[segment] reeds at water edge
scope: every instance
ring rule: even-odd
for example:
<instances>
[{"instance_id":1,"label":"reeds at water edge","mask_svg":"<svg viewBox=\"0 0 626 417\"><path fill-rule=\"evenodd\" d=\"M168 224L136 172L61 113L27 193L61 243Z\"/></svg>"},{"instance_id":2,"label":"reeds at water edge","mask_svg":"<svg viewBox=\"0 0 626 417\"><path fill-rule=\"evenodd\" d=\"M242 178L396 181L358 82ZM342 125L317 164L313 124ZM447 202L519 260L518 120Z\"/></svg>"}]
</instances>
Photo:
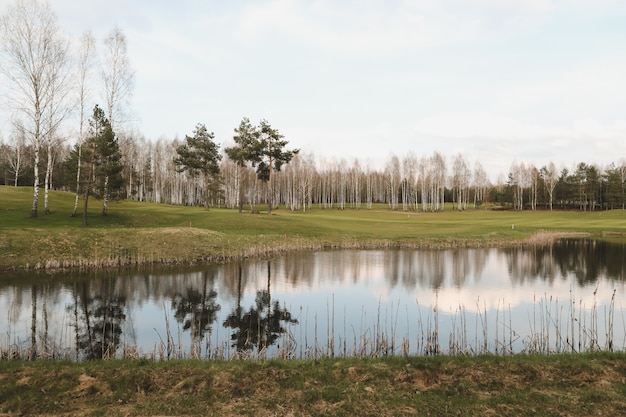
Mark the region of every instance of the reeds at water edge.
<instances>
[{"instance_id":1,"label":"reeds at water edge","mask_svg":"<svg viewBox=\"0 0 626 417\"><path fill-rule=\"evenodd\" d=\"M608 302L599 305L596 287L591 305L587 305L570 290L570 298L564 301L546 294L535 296L532 306L526 312L526 330L520 326L520 319L504 299L498 300L495 310L487 310L487 300L479 297L471 310L460 304L449 312L443 312L437 298L432 306L422 306L417 299L414 306L404 305L398 301L383 303L380 299L373 315L362 305L359 323L348 322L347 306L336 308L334 295L327 301L325 314L318 312L311 314L309 307L300 306L298 323L286 322L275 344L242 349L232 346L229 329L222 328L219 318L212 327L212 331L200 338L194 338L191 330L188 335L180 323L172 321L167 309L163 304L165 332L161 334L154 328L155 340L151 348L140 347L135 342L124 340L112 347L104 346L97 356L102 359L147 359L161 361L180 359L211 360L245 360L290 359L360 358L420 355L475 355L552 354L623 351L626 347L626 322L622 308L616 310L616 289ZM65 319L66 330L56 335L49 335L46 326L29 335L20 335L17 324L10 321L6 332L0 335L0 360L81 360L86 358L79 351L76 338L71 335L75 325L69 313Z\"/></svg>"}]
</instances>

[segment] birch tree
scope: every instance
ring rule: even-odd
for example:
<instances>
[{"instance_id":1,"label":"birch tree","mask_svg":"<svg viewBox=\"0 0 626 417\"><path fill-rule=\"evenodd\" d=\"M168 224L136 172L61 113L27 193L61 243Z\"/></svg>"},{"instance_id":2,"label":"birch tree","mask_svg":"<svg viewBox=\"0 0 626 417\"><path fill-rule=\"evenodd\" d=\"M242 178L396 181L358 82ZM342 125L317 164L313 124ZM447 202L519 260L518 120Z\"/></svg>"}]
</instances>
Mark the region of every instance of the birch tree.
<instances>
[{"instance_id":1,"label":"birch tree","mask_svg":"<svg viewBox=\"0 0 626 417\"><path fill-rule=\"evenodd\" d=\"M311 190L315 171L313 155L298 155L294 156L289 165L285 168L283 177L286 182L285 186L286 188L287 204L292 211L299 210L306 211L311 206Z\"/></svg>"},{"instance_id":2,"label":"birch tree","mask_svg":"<svg viewBox=\"0 0 626 417\"><path fill-rule=\"evenodd\" d=\"M374 170L369 164L366 168L365 177L365 182L366 204L368 209L371 210L373 205L374 193Z\"/></svg>"},{"instance_id":3,"label":"birch tree","mask_svg":"<svg viewBox=\"0 0 626 417\"><path fill-rule=\"evenodd\" d=\"M38 218L39 190L39 161L41 148L45 140L58 126L60 113L55 112L55 94L59 93L60 83L65 82L60 72L67 64L67 43L62 37L58 28L56 16L50 7L49 3L36 0L17 0L0 19L0 46L2 53L0 68L9 81L9 100L18 120L22 123L28 139L33 144L34 158L34 178L31 217Z\"/></svg>"},{"instance_id":4,"label":"birch tree","mask_svg":"<svg viewBox=\"0 0 626 417\"><path fill-rule=\"evenodd\" d=\"M509 185L512 190L513 205L515 209L521 211L524 207L524 191L529 181L529 175L524 163L520 163L512 162L509 178Z\"/></svg>"},{"instance_id":5,"label":"birch tree","mask_svg":"<svg viewBox=\"0 0 626 417\"><path fill-rule=\"evenodd\" d=\"M433 198L435 206L435 211L444 211L445 207L445 190L447 174L447 170L445 157L438 152L435 152L432 158L433 162L433 178L434 176Z\"/></svg>"},{"instance_id":6,"label":"birch tree","mask_svg":"<svg viewBox=\"0 0 626 417\"><path fill-rule=\"evenodd\" d=\"M353 205L356 209L360 209L362 201L362 191L363 175L360 163L359 163L358 159L355 158L352 166L349 171L350 181L350 190L351 200Z\"/></svg>"},{"instance_id":7,"label":"birch tree","mask_svg":"<svg viewBox=\"0 0 626 417\"><path fill-rule=\"evenodd\" d=\"M413 152L409 152L403 160L402 167L403 174L402 187L402 196L403 210L408 210L413 208L418 209L418 193L416 188L417 184L417 180L418 162L417 158Z\"/></svg>"},{"instance_id":8,"label":"birch tree","mask_svg":"<svg viewBox=\"0 0 626 417\"><path fill-rule=\"evenodd\" d=\"M118 27L114 27L104 40L104 45L105 49L102 61L102 78L108 119L113 130L120 130L117 124L123 120L125 109L132 94L134 86L134 72L131 67L128 56L126 37ZM103 196L103 213L105 216L108 211L108 188L105 186L105 193ZM109 179L105 177L105 183L108 183Z\"/></svg>"},{"instance_id":9,"label":"birch tree","mask_svg":"<svg viewBox=\"0 0 626 417\"><path fill-rule=\"evenodd\" d=\"M131 199L137 199L141 201L144 191L142 188L145 184L146 177L144 172L149 161L149 155L151 144L139 133L132 131L123 131L118 136L123 168L123 177L125 181L124 187L126 198Z\"/></svg>"},{"instance_id":10,"label":"birch tree","mask_svg":"<svg viewBox=\"0 0 626 417\"><path fill-rule=\"evenodd\" d=\"M336 162L332 161L322 160L321 164L319 201L324 209L328 208L332 209L334 201L334 192L333 181Z\"/></svg>"},{"instance_id":11,"label":"birch tree","mask_svg":"<svg viewBox=\"0 0 626 417\"><path fill-rule=\"evenodd\" d=\"M46 145L46 155L47 159L46 164L46 168L44 180L44 212L46 215L50 214L49 199L49 191L51 187L52 177L52 169L54 161L54 156L55 148L61 143L61 139L52 131L48 133L45 141Z\"/></svg>"},{"instance_id":12,"label":"birch tree","mask_svg":"<svg viewBox=\"0 0 626 417\"><path fill-rule=\"evenodd\" d=\"M418 181L420 190L421 198L422 211L428 211L428 203L429 177L429 160L423 156L420 160L418 168Z\"/></svg>"},{"instance_id":13,"label":"birch tree","mask_svg":"<svg viewBox=\"0 0 626 417\"><path fill-rule=\"evenodd\" d=\"M118 27L114 27L104 39L104 54L101 66L103 86L108 120L110 121L112 129L116 129L118 123L123 121L126 106L131 98L134 86L134 71L131 66L128 57L128 50L126 38L122 31Z\"/></svg>"},{"instance_id":14,"label":"birch tree","mask_svg":"<svg viewBox=\"0 0 626 417\"><path fill-rule=\"evenodd\" d=\"M474 167L473 181L474 189L474 208L481 204L485 201L485 195L489 182L487 176L487 174L482 165L478 160Z\"/></svg>"},{"instance_id":15,"label":"birch tree","mask_svg":"<svg viewBox=\"0 0 626 417\"><path fill-rule=\"evenodd\" d=\"M78 72L77 76L78 90L79 129L77 142L78 160L82 160L82 146L85 139L85 122L87 117L86 113L88 104L88 98L91 92L89 86L90 77L93 66L93 62L95 50L95 39L90 32L86 32L81 39L79 55ZM78 162L76 172L76 190L74 206L72 213L72 217L76 216L79 202L81 175L81 170L82 164Z\"/></svg>"},{"instance_id":16,"label":"birch tree","mask_svg":"<svg viewBox=\"0 0 626 417\"><path fill-rule=\"evenodd\" d=\"M529 164L526 168L526 174L527 182L530 186L530 196L531 210L535 211L537 207L538 195L538 191L540 184L540 180L541 178L540 173L534 165L535 164Z\"/></svg>"},{"instance_id":17,"label":"birch tree","mask_svg":"<svg viewBox=\"0 0 626 417\"><path fill-rule=\"evenodd\" d=\"M220 171L222 182L222 186L225 208L237 208L239 205L239 201L240 195L238 187L240 181L239 174L239 168L235 162L228 158L223 158L220 163Z\"/></svg>"},{"instance_id":18,"label":"birch tree","mask_svg":"<svg viewBox=\"0 0 626 417\"><path fill-rule=\"evenodd\" d=\"M469 198L469 187L471 180L471 172L468 166L468 164L464 157L459 153L454 159L452 171L453 171L452 178L453 195L457 205L457 210L466 210Z\"/></svg>"},{"instance_id":19,"label":"birch tree","mask_svg":"<svg viewBox=\"0 0 626 417\"><path fill-rule=\"evenodd\" d=\"M71 109L68 99L70 91L70 84L71 80L70 75L69 59L67 58L69 45L70 44L66 43L58 52L59 56L56 61L60 64L50 68L49 75L52 81L50 84L50 107L47 116L47 133L45 137L47 148L47 160L44 184L44 208L45 214L50 214L49 201L49 193L52 182L52 173L54 161L54 157L56 150L63 141L59 134L59 128L60 124L67 116Z\"/></svg>"},{"instance_id":20,"label":"birch tree","mask_svg":"<svg viewBox=\"0 0 626 417\"><path fill-rule=\"evenodd\" d=\"M400 161L396 155L392 155L392 156L385 166L385 176L387 183L388 202L392 210L396 210L398 206L398 191L400 184Z\"/></svg>"},{"instance_id":21,"label":"birch tree","mask_svg":"<svg viewBox=\"0 0 626 417\"><path fill-rule=\"evenodd\" d=\"M422 207L423 211L431 210L432 211L443 211L444 207L445 189L447 172L445 158L439 152L435 152L430 158L423 158L420 162L419 172L420 174L420 187L422 195Z\"/></svg>"},{"instance_id":22,"label":"birch tree","mask_svg":"<svg viewBox=\"0 0 626 417\"><path fill-rule=\"evenodd\" d=\"M559 173L554 163L550 162L547 166L543 166L540 171L540 174L544 182L545 187L548 194L550 211L554 210L553 209L554 195L555 188L558 182L559 178Z\"/></svg>"},{"instance_id":23,"label":"birch tree","mask_svg":"<svg viewBox=\"0 0 626 417\"><path fill-rule=\"evenodd\" d=\"M23 163L26 140L24 129L18 122L14 126L13 132L10 138L13 146L9 146L7 151L6 158L9 166L14 175L14 186L17 187L19 178Z\"/></svg>"},{"instance_id":24,"label":"birch tree","mask_svg":"<svg viewBox=\"0 0 626 417\"><path fill-rule=\"evenodd\" d=\"M152 157L153 149L153 145L151 141L147 141L143 135L140 139L141 143L139 145L142 151L139 154L139 162L138 164L140 168L137 186L137 201L147 201L152 194L153 188L153 161Z\"/></svg>"}]
</instances>

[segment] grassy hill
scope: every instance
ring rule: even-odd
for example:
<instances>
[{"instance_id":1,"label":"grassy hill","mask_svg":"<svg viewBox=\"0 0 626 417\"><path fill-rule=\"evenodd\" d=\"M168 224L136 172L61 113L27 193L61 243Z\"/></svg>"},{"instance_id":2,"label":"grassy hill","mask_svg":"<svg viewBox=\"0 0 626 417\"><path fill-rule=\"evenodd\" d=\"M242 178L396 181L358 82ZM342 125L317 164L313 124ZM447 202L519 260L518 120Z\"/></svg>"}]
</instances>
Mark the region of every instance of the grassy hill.
<instances>
[{"instance_id":1,"label":"grassy hill","mask_svg":"<svg viewBox=\"0 0 626 417\"><path fill-rule=\"evenodd\" d=\"M534 236L568 233L584 233L595 237L626 236L626 212L622 210L600 212L494 211L489 209L432 213L393 211L383 205L369 209L323 210L317 207L305 212L293 212L283 208L273 211L271 217L262 211L258 214L227 209L213 208L207 211L202 208L122 201L111 203L108 217L101 217L101 202L91 198L87 227L83 227L81 217L70 217L74 201L74 194L54 191L50 193L51 214L43 215L43 198L40 203L40 216L35 219L30 218L33 188L0 186L0 269L21 269L98 268L131 265L210 262L243 257L264 256L280 251L350 247L449 247L509 245L532 240Z\"/></svg>"}]
</instances>

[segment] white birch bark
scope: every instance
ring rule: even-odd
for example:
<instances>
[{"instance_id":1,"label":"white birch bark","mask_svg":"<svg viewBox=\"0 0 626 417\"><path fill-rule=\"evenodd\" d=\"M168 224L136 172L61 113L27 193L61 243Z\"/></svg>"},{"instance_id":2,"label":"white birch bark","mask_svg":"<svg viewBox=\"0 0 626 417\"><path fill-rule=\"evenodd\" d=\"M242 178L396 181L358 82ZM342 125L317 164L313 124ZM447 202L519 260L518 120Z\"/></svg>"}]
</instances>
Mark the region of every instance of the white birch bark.
<instances>
[{"instance_id":1,"label":"white birch bark","mask_svg":"<svg viewBox=\"0 0 626 417\"><path fill-rule=\"evenodd\" d=\"M58 118L62 115L55 113L54 100L64 79L61 69L67 64L67 43L60 35L56 17L48 3L40 3L35 0L20 0L8 8L6 12L0 19L0 49L2 53L0 60L0 71L9 79L9 101L33 146L34 156L34 178L31 217L38 217L39 191L39 154L45 138L53 132L48 132L49 126L58 127ZM57 97L57 106L61 98Z\"/></svg>"}]
</instances>

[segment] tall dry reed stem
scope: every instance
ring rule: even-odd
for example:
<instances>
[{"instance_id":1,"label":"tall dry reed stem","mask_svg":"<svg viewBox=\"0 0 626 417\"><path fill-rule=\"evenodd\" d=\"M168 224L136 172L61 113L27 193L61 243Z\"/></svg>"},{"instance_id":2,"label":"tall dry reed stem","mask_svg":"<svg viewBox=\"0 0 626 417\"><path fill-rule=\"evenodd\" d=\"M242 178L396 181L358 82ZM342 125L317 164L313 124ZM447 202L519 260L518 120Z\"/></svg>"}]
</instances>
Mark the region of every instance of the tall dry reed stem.
<instances>
[{"instance_id":1,"label":"tall dry reed stem","mask_svg":"<svg viewBox=\"0 0 626 417\"><path fill-rule=\"evenodd\" d=\"M176 335L164 304L165 335L157 334L159 340L149 352L142 352L135 342L124 341L119 347L102 346L101 356L106 359L121 357L129 359L147 358L157 360L189 359L204 360L224 360L310 359L333 358L337 356L361 358L372 357L423 355L480 355L490 353L508 355L517 353L534 354L569 353L624 350L624 345L615 346L616 289L600 314L597 287L594 292L592 305L588 307L571 292L567 303L545 294L541 297L534 296L533 311L529 311L527 335L522 338L522 329L514 329L511 308L504 300L498 300L496 310L489 314L486 300L479 297L476 301L475 313L470 313L461 303L449 314L440 312L438 297L431 308L422 308L417 299L418 317L411 317L406 306L406 334L398 334L400 302L386 306L379 299L375 317L369 318L367 309L362 305L359 330L350 324L352 335L348 337L347 307L343 309L343 335L337 335L335 324L337 320L334 295L326 304L326 329L320 333L318 312L313 317L313 333L309 334L309 311L300 306L300 324L287 323L277 346L266 346L263 342L246 351L232 350L227 336L218 335L219 329L201 339L190 337L187 347L183 342L184 332L178 323ZM71 359L80 360L79 351L70 334L56 339L49 336L43 325L41 332L20 339L14 322L10 319L7 333L0 336L0 360ZM447 349L441 347L440 328L449 326ZM469 333L470 323L469 314L475 315L474 338ZM263 337L260 323L251 330L259 337ZM67 321L67 327L77 329L73 318ZM621 314L622 328L626 334L626 326L623 310Z\"/></svg>"}]
</instances>

